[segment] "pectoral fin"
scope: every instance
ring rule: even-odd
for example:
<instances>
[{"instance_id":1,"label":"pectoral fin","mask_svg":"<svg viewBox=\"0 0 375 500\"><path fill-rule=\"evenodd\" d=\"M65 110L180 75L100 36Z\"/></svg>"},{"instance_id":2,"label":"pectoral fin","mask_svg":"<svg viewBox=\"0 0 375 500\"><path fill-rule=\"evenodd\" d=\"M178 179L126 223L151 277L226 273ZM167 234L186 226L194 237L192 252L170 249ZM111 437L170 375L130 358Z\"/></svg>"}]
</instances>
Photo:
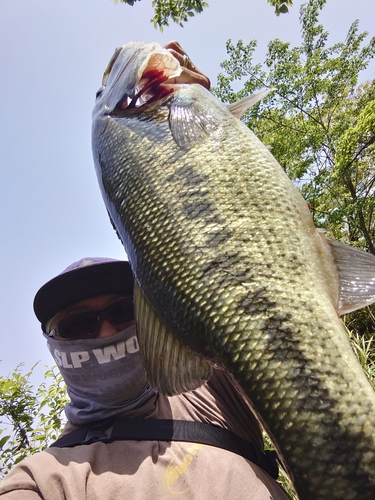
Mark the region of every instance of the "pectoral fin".
<instances>
[{"instance_id":1,"label":"pectoral fin","mask_svg":"<svg viewBox=\"0 0 375 500\"><path fill-rule=\"evenodd\" d=\"M212 371L211 365L203 358L181 344L176 340L155 311L136 282L134 288L135 313L138 339L142 359L145 367L149 382L153 389L165 395L169 396L192 390L197 388L210 378Z\"/></svg>"},{"instance_id":2,"label":"pectoral fin","mask_svg":"<svg viewBox=\"0 0 375 500\"><path fill-rule=\"evenodd\" d=\"M369 305L375 303L375 256L369 253L344 244L336 240L327 239L331 249L338 272L340 285L339 294L339 302L338 311L339 315L346 314Z\"/></svg>"},{"instance_id":3,"label":"pectoral fin","mask_svg":"<svg viewBox=\"0 0 375 500\"><path fill-rule=\"evenodd\" d=\"M175 141L181 149L188 150L205 139L209 135L221 128L219 120L200 102L189 97L189 95L179 95L174 97L171 105L169 119L170 130Z\"/></svg>"}]
</instances>

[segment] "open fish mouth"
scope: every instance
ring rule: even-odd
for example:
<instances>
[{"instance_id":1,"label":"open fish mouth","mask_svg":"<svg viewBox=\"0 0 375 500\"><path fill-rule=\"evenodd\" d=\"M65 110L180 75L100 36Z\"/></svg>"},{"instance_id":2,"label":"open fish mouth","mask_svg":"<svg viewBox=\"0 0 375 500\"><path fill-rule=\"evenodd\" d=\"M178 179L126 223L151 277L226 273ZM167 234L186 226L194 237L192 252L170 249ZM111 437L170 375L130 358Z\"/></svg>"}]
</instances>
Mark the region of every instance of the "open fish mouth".
<instances>
[{"instance_id":1,"label":"open fish mouth","mask_svg":"<svg viewBox=\"0 0 375 500\"><path fill-rule=\"evenodd\" d=\"M107 102L105 114L119 117L144 110L144 108L157 103L158 105L169 98L183 85L202 82L199 77L195 78L192 72L185 71L186 68L182 67L179 61L168 48L164 48L157 44L147 44L139 43L133 53L129 55L129 46L125 45L116 49L104 73L102 85L97 94L97 101L104 98Z\"/></svg>"},{"instance_id":2,"label":"open fish mouth","mask_svg":"<svg viewBox=\"0 0 375 500\"><path fill-rule=\"evenodd\" d=\"M175 89L173 83L168 82L173 79L175 84L176 77L171 78L165 74L163 70L153 69L147 69L142 75L141 79L135 89L135 95L132 97L126 94L123 97L116 107L114 113L121 111L144 107L164 99L174 93Z\"/></svg>"}]
</instances>

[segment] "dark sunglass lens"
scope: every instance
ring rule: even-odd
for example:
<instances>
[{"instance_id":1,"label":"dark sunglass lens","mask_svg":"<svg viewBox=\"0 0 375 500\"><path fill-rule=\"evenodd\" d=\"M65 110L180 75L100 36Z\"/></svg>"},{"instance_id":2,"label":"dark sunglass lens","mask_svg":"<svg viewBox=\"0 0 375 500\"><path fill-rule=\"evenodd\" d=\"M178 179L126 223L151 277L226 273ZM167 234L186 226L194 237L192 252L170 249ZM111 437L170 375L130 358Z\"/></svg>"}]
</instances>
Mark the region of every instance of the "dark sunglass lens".
<instances>
[{"instance_id":1,"label":"dark sunglass lens","mask_svg":"<svg viewBox=\"0 0 375 500\"><path fill-rule=\"evenodd\" d=\"M108 317L113 324L120 324L132 321L134 318L133 302L131 298L127 299L123 299L112 304L106 310Z\"/></svg>"},{"instance_id":2,"label":"dark sunglass lens","mask_svg":"<svg viewBox=\"0 0 375 500\"><path fill-rule=\"evenodd\" d=\"M58 332L61 337L68 338L75 338L84 337L96 331L99 327L99 322L98 315L95 311L89 312L84 312L70 315L59 322L58 327Z\"/></svg>"}]
</instances>

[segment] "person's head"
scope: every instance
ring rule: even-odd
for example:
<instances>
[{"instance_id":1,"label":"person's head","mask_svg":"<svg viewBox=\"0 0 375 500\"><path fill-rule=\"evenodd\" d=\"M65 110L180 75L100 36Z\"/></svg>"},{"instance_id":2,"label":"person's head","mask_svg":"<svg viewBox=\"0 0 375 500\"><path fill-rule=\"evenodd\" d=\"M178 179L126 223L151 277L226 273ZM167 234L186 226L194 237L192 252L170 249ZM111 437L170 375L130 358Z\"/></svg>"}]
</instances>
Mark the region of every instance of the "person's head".
<instances>
[{"instance_id":1,"label":"person's head","mask_svg":"<svg viewBox=\"0 0 375 500\"><path fill-rule=\"evenodd\" d=\"M34 300L34 311L41 324L44 333L61 340L83 339L110 336L132 324L134 319L133 306L133 276L128 262L102 258L84 258L72 264L56 277L49 281L39 289Z\"/></svg>"},{"instance_id":2,"label":"person's head","mask_svg":"<svg viewBox=\"0 0 375 500\"><path fill-rule=\"evenodd\" d=\"M77 425L110 417L117 416L141 406L148 400L152 393L147 380L140 356L134 321L133 298L133 276L128 262L101 258L86 258L73 263L60 274L42 286L37 293L34 300L34 311L40 323L49 348L65 380L71 401L66 407L66 413L70 421Z\"/></svg>"}]
</instances>

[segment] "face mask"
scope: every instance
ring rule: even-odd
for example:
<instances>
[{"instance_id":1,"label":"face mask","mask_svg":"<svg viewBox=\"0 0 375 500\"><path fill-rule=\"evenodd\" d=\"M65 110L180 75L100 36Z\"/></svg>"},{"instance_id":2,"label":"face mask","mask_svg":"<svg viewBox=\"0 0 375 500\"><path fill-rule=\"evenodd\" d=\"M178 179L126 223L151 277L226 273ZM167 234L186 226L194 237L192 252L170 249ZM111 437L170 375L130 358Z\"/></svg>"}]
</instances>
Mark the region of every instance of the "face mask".
<instances>
[{"instance_id":1,"label":"face mask","mask_svg":"<svg viewBox=\"0 0 375 500\"><path fill-rule=\"evenodd\" d=\"M108 418L117 416L142 405L153 393L147 381L146 374L140 357L135 325L132 326L110 337L93 339L59 340L46 336L48 347L64 379L71 402L66 406L65 410L68 420L75 425L79 425Z\"/></svg>"}]
</instances>

